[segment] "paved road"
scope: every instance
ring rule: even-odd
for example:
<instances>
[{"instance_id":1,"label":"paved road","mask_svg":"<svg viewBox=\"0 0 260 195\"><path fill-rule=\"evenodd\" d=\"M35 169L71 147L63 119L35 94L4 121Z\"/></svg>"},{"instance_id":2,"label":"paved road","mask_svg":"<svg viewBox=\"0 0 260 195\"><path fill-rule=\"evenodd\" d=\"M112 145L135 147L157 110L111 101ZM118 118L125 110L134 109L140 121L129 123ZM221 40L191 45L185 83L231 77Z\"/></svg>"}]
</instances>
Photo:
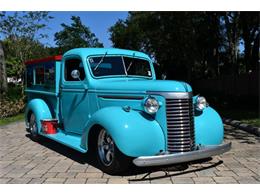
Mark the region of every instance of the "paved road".
<instances>
[{"instance_id":1,"label":"paved road","mask_svg":"<svg viewBox=\"0 0 260 195\"><path fill-rule=\"evenodd\" d=\"M93 183L159 183L172 184L182 183L260 183L260 147L259 138L240 130L235 129L230 126L225 126L225 140L233 142L233 147L231 151L223 155L214 157L209 161L203 163L199 162L195 162L189 165L172 166L167 168L163 167L149 168L133 168L123 176L111 176L102 172L96 167L96 163L87 155L84 155L64 146L49 140L43 139L38 143L32 141L25 131L24 122L19 122L4 126L0 126L0 183Z\"/></svg>"}]
</instances>

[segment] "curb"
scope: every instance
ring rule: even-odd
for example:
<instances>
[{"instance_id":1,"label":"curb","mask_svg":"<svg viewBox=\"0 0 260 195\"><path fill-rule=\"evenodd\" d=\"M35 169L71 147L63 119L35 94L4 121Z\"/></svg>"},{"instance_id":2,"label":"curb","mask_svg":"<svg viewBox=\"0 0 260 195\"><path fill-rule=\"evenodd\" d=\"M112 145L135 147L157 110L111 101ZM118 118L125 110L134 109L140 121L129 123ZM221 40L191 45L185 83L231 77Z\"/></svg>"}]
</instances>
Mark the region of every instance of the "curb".
<instances>
[{"instance_id":1,"label":"curb","mask_svg":"<svg viewBox=\"0 0 260 195\"><path fill-rule=\"evenodd\" d=\"M258 127L254 127L254 126L243 123L241 121L235 120L230 119L222 118L224 123L240 129L252 134L257 135L255 136L260 137L260 128Z\"/></svg>"}]
</instances>

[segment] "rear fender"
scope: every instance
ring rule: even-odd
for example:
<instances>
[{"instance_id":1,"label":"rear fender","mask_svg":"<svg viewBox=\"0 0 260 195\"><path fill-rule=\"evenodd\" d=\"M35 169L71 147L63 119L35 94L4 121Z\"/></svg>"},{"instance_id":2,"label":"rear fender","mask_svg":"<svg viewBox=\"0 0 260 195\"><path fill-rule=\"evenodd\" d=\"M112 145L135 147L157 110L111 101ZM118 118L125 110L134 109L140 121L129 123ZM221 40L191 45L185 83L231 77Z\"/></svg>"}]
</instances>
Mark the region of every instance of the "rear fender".
<instances>
[{"instance_id":1,"label":"rear fender","mask_svg":"<svg viewBox=\"0 0 260 195\"><path fill-rule=\"evenodd\" d=\"M25 119L26 125L28 128L29 119L31 111L32 112L35 114L37 126L38 128L38 132L42 131L41 130L41 122L39 122L43 119L51 119L52 117L51 113L47 104L41 99L34 99L30 101L29 101L26 107L25 112Z\"/></svg>"}]
</instances>

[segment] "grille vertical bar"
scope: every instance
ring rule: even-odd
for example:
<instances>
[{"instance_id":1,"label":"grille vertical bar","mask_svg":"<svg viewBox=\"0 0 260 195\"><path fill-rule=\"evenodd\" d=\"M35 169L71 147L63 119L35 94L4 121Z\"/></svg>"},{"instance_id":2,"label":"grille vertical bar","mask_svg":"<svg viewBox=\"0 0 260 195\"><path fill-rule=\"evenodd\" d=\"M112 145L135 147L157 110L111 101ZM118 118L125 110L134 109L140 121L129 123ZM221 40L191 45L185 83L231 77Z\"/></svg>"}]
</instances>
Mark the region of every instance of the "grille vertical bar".
<instances>
[{"instance_id":1,"label":"grille vertical bar","mask_svg":"<svg viewBox=\"0 0 260 195\"><path fill-rule=\"evenodd\" d=\"M185 152L193 150L195 144L194 143L195 138L194 131L194 114L193 107L192 98L180 99L176 98L172 99L166 99L166 107L167 123L168 147L168 151L172 153L181 152Z\"/></svg>"}]
</instances>

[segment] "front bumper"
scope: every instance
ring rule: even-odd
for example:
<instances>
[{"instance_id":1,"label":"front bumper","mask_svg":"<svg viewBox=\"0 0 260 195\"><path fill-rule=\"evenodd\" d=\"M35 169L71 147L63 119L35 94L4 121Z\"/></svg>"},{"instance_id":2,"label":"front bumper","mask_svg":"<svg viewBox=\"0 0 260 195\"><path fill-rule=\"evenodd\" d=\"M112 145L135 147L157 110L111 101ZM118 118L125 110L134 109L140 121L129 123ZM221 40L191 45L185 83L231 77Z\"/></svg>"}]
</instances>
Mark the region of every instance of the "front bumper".
<instances>
[{"instance_id":1,"label":"front bumper","mask_svg":"<svg viewBox=\"0 0 260 195\"><path fill-rule=\"evenodd\" d=\"M189 152L178 153L162 155L152 156L142 156L134 159L133 162L136 166L144 167L149 166L155 166L166 165L182 163L206 158L224 153L230 150L231 148L231 143L227 143L227 144L214 145L202 146L197 150Z\"/></svg>"}]
</instances>

